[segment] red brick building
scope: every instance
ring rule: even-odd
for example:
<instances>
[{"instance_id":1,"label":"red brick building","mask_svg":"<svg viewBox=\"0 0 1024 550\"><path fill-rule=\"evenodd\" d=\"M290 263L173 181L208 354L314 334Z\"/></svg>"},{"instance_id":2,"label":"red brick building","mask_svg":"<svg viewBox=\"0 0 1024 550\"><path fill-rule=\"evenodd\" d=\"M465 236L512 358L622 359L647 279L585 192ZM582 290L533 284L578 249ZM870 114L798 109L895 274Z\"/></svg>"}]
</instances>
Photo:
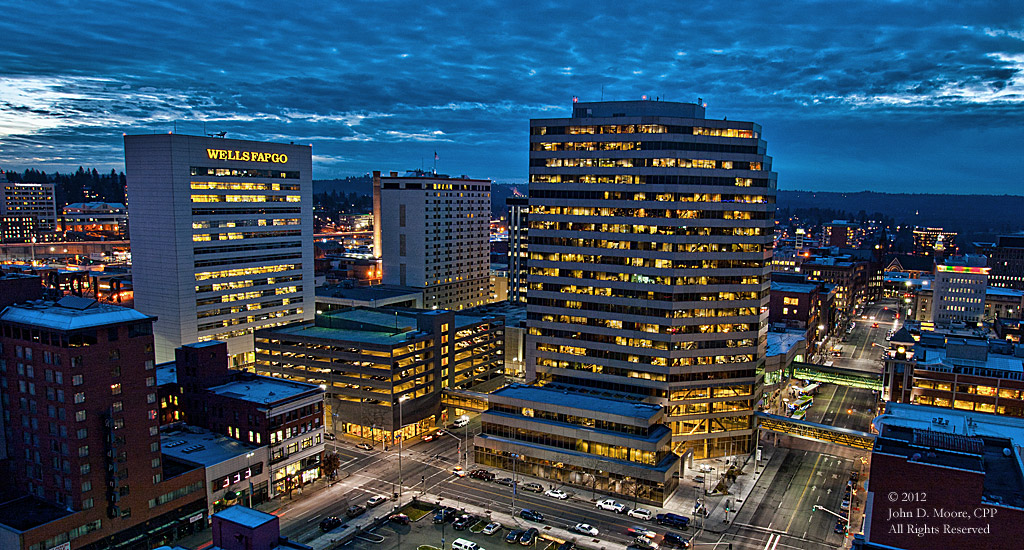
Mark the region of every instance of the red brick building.
<instances>
[{"instance_id":1,"label":"red brick building","mask_svg":"<svg viewBox=\"0 0 1024 550\"><path fill-rule=\"evenodd\" d=\"M18 497L0 500L0 547L45 550L70 541L76 549L139 548L161 541L173 540L179 527L191 528L190 517L204 510L203 471L164 463L160 450L152 332L153 318L133 310L76 297L65 297L56 303L8 306L0 315L0 393L5 417L8 483Z\"/></svg>"}]
</instances>

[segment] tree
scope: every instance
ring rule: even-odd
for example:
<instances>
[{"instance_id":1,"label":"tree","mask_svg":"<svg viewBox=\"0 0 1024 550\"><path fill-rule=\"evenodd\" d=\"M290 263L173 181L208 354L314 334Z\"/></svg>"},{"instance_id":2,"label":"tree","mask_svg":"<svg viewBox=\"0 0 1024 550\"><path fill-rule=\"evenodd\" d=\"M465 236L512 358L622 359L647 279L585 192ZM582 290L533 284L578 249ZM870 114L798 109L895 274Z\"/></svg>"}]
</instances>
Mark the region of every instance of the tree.
<instances>
[{"instance_id":1,"label":"tree","mask_svg":"<svg viewBox=\"0 0 1024 550\"><path fill-rule=\"evenodd\" d=\"M339 455L333 452L325 456L321 464L322 473L333 480L340 468L341 462Z\"/></svg>"}]
</instances>

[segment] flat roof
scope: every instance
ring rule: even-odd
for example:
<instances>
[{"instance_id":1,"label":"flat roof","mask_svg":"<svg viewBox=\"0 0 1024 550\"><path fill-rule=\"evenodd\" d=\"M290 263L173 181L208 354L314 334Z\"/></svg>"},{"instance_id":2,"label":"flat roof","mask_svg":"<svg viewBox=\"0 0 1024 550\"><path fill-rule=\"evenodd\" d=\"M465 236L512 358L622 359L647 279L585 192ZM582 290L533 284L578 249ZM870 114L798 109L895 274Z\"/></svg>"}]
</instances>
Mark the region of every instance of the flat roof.
<instances>
[{"instance_id":1,"label":"flat roof","mask_svg":"<svg viewBox=\"0 0 1024 550\"><path fill-rule=\"evenodd\" d=\"M380 300L404 297L422 297L423 291L417 288L397 285L377 285L346 288L342 285L325 285L315 289L316 297L348 299L369 302Z\"/></svg>"},{"instance_id":2,"label":"flat roof","mask_svg":"<svg viewBox=\"0 0 1024 550\"><path fill-rule=\"evenodd\" d=\"M406 335L413 331L406 327L398 332L391 332L321 327L310 325L295 325L272 329L275 333L348 342L368 343L389 346L393 346L409 340Z\"/></svg>"},{"instance_id":3,"label":"flat roof","mask_svg":"<svg viewBox=\"0 0 1024 550\"><path fill-rule=\"evenodd\" d=\"M766 342L766 356L773 356L786 354L796 345L801 341L806 339L805 335L789 332L775 333L777 332L768 332Z\"/></svg>"},{"instance_id":4,"label":"flat roof","mask_svg":"<svg viewBox=\"0 0 1024 550\"><path fill-rule=\"evenodd\" d=\"M181 429L160 432L161 446L161 454L206 467L212 466L252 452L259 447L201 428L191 426L187 426Z\"/></svg>"},{"instance_id":5,"label":"flat roof","mask_svg":"<svg viewBox=\"0 0 1024 550\"><path fill-rule=\"evenodd\" d=\"M75 513L65 507L57 506L32 495L28 495L0 504L0 523L16 531L24 532Z\"/></svg>"},{"instance_id":6,"label":"flat roof","mask_svg":"<svg viewBox=\"0 0 1024 550\"><path fill-rule=\"evenodd\" d=\"M270 403L295 397L312 390L319 389L319 386L295 381L263 376L256 376L251 379L234 381L207 389L212 393L245 401L261 403Z\"/></svg>"},{"instance_id":7,"label":"flat roof","mask_svg":"<svg viewBox=\"0 0 1024 550\"><path fill-rule=\"evenodd\" d=\"M552 389L542 386L530 386L517 383L513 383L492 392L491 396L498 396L558 406L591 411L620 416L637 418L646 420L654 417L662 410L660 405L614 399L570 391L562 389Z\"/></svg>"},{"instance_id":8,"label":"flat roof","mask_svg":"<svg viewBox=\"0 0 1024 550\"><path fill-rule=\"evenodd\" d=\"M458 315L463 315L470 314L483 316L490 315L501 315L505 317L506 326L517 326L526 319L526 308L525 304L515 303L509 300L504 300L460 311Z\"/></svg>"},{"instance_id":9,"label":"flat roof","mask_svg":"<svg viewBox=\"0 0 1024 550\"><path fill-rule=\"evenodd\" d=\"M1024 372L1024 359L1010 355L998 354L989 352L985 361L975 360L957 357L949 357L945 348L938 348L923 346L914 356L918 358L917 365L923 367L942 365L949 367L972 368L980 368L1005 371L1006 372ZM920 359L921 351L924 351L925 359ZM979 340L979 345L987 345L987 343Z\"/></svg>"},{"instance_id":10,"label":"flat roof","mask_svg":"<svg viewBox=\"0 0 1024 550\"><path fill-rule=\"evenodd\" d=\"M160 363L155 366L156 372L156 381L158 387L166 384L172 384L177 383L177 378L176 361L169 361L171 362Z\"/></svg>"},{"instance_id":11,"label":"flat roof","mask_svg":"<svg viewBox=\"0 0 1024 550\"><path fill-rule=\"evenodd\" d=\"M100 303L94 300L71 296L67 296L56 302L31 303L8 306L0 314L0 320L19 324L64 331L71 331L130 322L156 319L132 309L114 305Z\"/></svg>"},{"instance_id":12,"label":"flat roof","mask_svg":"<svg viewBox=\"0 0 1024 550\"><path fill-rule=\"evenodd\" d=\"M772 281L771 284L770 290L774 292L810 293L818 289L820 285L812 283L800 283L780 282Z\"/></svg>"},{"instance_id":13,"label":"flat roof","mask_svg":"<svg viewBox=\"0 0 1024 550\"><path fill-rule=\"evenodd\" d=\"M986 289L986 294L1006 296L1015 297L1019 297L1024 296L1024 291L1009 288L989 286Z\"/></svg>"},{"instance_id":14,"label":"flat roof","mask_svg":"<svg viewBox=\"0 0 1024 550\"><path fill-rule=\"evenodd\" d=\"M276 516L239 505L234 505L216 513L212 516L251 528L255 528L272 521L276 519Z\"/></svg>"}]
</instances>

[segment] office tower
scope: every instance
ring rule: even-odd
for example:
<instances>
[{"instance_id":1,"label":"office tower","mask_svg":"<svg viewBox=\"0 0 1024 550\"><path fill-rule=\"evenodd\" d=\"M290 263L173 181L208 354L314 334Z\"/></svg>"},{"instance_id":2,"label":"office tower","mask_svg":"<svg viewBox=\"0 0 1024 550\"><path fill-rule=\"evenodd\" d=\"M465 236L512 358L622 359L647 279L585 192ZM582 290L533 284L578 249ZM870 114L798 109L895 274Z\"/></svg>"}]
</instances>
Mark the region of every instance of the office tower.
<instances>
[{"instance_id":1,"label":"office tower","mask_svg":"<svg viewBox=\"0 0 1024 550\"><path fill-rule=\"evenodd\" d=\"M934 300L931 312L931 321L947 323L952 322L979 323L984 316L989 270L986 256L966 255L949 258L942 264L935 266Z\"/></svg>"},{"instance_id":2,"label":"office tower","mask_svg":"<svg viewBox=\"0 0 1024 550\"><path fill-rule=\"evenodd\" d=\"M39 232L48 232L56 230L56 220L57 216L54 184L48 183L5 183L4 188L4 197L0 214L4 217L30 217L35 219L35 230Z\"/></svg>"},{"instance_id":3,"label":"office tower","mask_svg":"<svg viewBox=\"0 0 1024 550\"><path fill-rule=\"evenodd\" d=\"M374 252L382 257L383 283L424 289L424 308L457 310L483 305L488 302L490 290L489 253L490 209L490 180L480 180L414 171L400 177L396 171L383 178L378 171L373 173L373 185L375 212L379 209L383 214L375 215L375 243L382 243Z\"/></svg>"},{"instance_id":4,"label":"office tower","mask_svg":"<svg viewBox=\"0 0 1024 550\"><path fill-rule=\"evenodd\" d=\"M253 330L313 318L314 302L311 147L304 146L169 134L125 136L125 149L130 217L133 221L131 237L135 305L141 312L158 317L154 327L158 362L173 360L176 347L197 341L222 340L228 342L228 352L235 368L253 363Z\"/></svg>"},{"instance_id":5,"label":"office tower","mask_svg":"<svg viewBox=\"0 0 1024 550\"><path fill-rule=\"evenodd\" d=\"M759 125L749 122L705 119L702 105L651 101L574 103L571 118L531 120L528 308L527 379L639 396L665 406L676 452L701 457L746 452L753 441L753 410L762 396L757 372L763 366L776 181Z\"/></svg>"},{"instance_id":6,"label":"office tower","mask_svg":"<svg viewBox=\"0 0 1024 550\"><path fill-rule=\"evenodd\" d=\"M183 527L191 529L190 517L198 513L201 520L205 496L202 469L175 469L162 461L158 423L152 328L153 319L137 311L69 295L59 301L8 306L0 315L2 400L7 429L11 474L5 481L23 496L0 506L0 548L52 548L69 541L77 549L133 548Z\"/></svg>"},{"instance_id":7,"label":"office tower","mask_svg":"<svg viewBox=\"0 0 1024 550\"><path fill-rule=\"evenodd\" d=\"M527 245L529 201L528 197L518 196L511 196L506 199L509 241L508 260L509 287L508 294L508 299L514 303L526 303L528 264L528 254Z\"/></svg>"},{"instance_id":8,"label":"office tower","mask_svg":"<svg viewBox=\"0 0 1024 550\"><path fill-rule=\"evenodd\" d=\"M856 248L856 233L860 225L843 220L835 220L824 225L823 238L822 246L845 248L853 247Z\"/></svg>"}]
</instances>

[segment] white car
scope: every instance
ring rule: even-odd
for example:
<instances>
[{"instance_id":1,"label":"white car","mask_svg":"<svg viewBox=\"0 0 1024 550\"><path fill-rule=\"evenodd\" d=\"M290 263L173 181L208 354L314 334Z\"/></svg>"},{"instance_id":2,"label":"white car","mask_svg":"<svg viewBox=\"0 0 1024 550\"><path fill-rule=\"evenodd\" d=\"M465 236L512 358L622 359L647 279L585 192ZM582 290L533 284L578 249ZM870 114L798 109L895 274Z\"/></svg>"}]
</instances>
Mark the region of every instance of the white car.
<instances>
[{"instance_id":1,"label":"white car","mask_svg":"<svg viewBox=\"0 0 1024 550\"><path fill-rule=\"evenodd\" d=\"M497 522L491 522L486 525L481 532L485 535L491 535L498 531L502 528L501 524Z\"/></svg>"},{"instance_id":2,"label":"white car","mask_svg":"<svg viewBox=\"0 0 1024 550\"><path fill-rule=\"evenodd\" d=\"M376 495L370 498L369 498L366 504L368 508L375 507L387 501L387 497L385 497L380 495Z\"/></svg>"},{"instance_id":3,"label":"white car","mask_svg":"<svg viewBox=\"0 0 1024 550\"><path fill-rule=\"evenodd\" d=\"M578 523L573 527L573 531L578 533L596 537L599 533L598 529L588 524L582 523Z\"/></svg>"},{"instance_id":4,"label":"white car","mask_svg":"<svg viewBox=\"0 0 1024 550\"><path fill-rule=\"evenodd\" d=\"M559 489L550 489L544 493L546 496L560 500L564 500L569 498L569 494Z\"/></svg>"},{"instance_id":5,"label":"white car","mask_svg":"<svg viewBox=\"0 0 1024 550\"><path fill-rule=\"evenodd\" d=\"M627 514L628 516L644 520L651 520L653 516L653 512L647 509L641 508L637 508L628 511Z\"/></svg>"},{"instance_id":6,"label":"white car","mask_svg":"<svg viewBox=\"0 0 1024 550\"><path fill-rule=\"evenodd\" d=\"M711 466L706 464L700 464L699 466L699 470L700 472L709 473L713 471L715 469Z\"/></svg>"},{"instance_id":7,"label":"white car","mask_svg":"<svg viewBox=\"0 0 1024 550\"><path fill-rule=\"evenodd\" d=\"M622 513L625 511L625 507L623 504L619 503L612 499L606 499L597 503L596 507L599 509L604 510L612 511L618 513Z\"/></svg>"}]
</instances>

